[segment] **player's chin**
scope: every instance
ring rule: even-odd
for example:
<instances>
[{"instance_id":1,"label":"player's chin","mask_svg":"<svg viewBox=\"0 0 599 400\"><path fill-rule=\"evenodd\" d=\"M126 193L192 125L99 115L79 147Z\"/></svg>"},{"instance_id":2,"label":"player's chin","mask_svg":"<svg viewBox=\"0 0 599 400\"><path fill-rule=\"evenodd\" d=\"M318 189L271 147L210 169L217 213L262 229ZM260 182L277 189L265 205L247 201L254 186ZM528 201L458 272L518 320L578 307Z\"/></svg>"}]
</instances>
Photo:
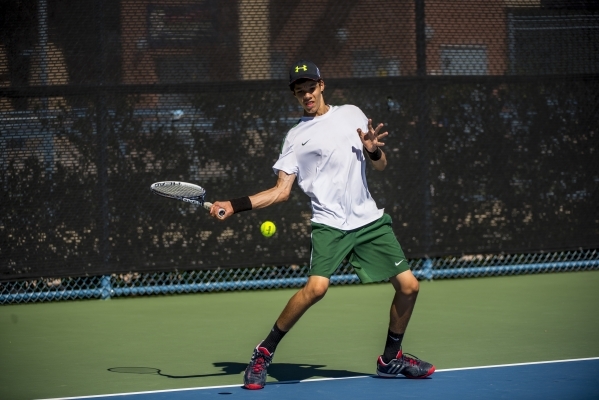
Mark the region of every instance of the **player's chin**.
<instances>
[{"instance_id":1,"label":"player's chin","mask_svg":"<svg viewBox=\"0 0 599 400\"><path fill-rule=\"evenodd\" d=\"M316 102L310 102L303 104L303 106L304 110L308 113L315 113L317 110Z\"/></svg>"}]
</instances>

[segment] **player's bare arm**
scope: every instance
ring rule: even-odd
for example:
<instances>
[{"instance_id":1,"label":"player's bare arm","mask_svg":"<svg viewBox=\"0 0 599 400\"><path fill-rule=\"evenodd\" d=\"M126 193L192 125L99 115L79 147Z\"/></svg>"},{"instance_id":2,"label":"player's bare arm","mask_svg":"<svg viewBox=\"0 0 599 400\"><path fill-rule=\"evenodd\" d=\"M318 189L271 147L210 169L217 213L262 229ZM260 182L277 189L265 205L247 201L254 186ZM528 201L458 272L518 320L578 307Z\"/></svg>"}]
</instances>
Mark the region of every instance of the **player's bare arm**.
<instances>
[{"instance_id":1,"label":"player's bare arm","mask_svg":"<svg viewBox=\"0 0 599 400\"><path fill-rule=\"evenodd\" d=\"M277 203L283 202L288 200L296 174L288 174L283 171L279 171L278 178L275 186L267 190L254 195L250 197L253 209L261 209Z\"/></svg>"},{"instance_id":2,"label":"player's bare arm","mask_svg":"<svg viewBox=\"0 0 599 400\"><path fill-rule=\"evenodd\" d=\"M384 170L387 165L386 157L381 147L385 145L381 140L388 135L388 132L380 132L385 125L381 123L375 128L373 128L371 119L368 119L368 132L363 132L359 127L357 130L364 147L375 169L380 171Z\"/></svg>"},{"instance_id":3,"label":"player's bare arm","mask_svg":"<svg viewBox=\"0 0 599 400\"><path fill-rule=\"evenodd\" d=\"M277 181L274 187L251 196L249 196L249 200L251 203L251 209L259 209L288 200L296 175L292 174L288 174L283 171L279 171ZM210 214L217 219L223 220L234 214L234 210L231 201L215 201L210 211ZM225 209L225 215L219 218L218 213L219 209Z\"/></svg>"}]
</instances>

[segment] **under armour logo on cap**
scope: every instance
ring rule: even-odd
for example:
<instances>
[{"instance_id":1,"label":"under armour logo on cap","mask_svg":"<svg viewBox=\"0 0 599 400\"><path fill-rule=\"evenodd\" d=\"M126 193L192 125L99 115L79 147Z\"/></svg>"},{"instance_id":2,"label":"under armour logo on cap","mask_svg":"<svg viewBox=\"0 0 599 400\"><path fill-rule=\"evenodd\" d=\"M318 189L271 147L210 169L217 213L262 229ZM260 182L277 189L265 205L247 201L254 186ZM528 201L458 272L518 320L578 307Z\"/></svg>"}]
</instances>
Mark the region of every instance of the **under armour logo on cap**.
<instances>
[{"instance_id":1,"label":"under armour logo on cap","mask_svg":"<svg viewBox=\"0 0 599 400\"><path fill-rule=\"evenodd\" d=\"M319 69L313 62L305 60L301 60L295 63L288 73L290 78L289 82L290 88L297 81L301 79L308 79L317 81L321 79L321 77Z\"/></svg>"}]
</instances>

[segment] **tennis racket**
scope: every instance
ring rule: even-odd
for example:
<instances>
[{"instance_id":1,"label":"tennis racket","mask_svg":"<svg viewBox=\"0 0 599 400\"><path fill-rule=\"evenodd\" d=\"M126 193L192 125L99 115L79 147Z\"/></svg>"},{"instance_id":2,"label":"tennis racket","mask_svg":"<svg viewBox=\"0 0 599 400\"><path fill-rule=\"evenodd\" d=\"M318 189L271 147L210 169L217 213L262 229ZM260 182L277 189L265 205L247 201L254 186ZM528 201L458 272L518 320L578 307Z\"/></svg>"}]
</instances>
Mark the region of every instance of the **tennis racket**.
<instances>
[{"instance_id":1,"label":"tennis racket","mask_svg":"<svg viewBox=\"0 0 599 400\"><path fill-rule=\"evenodd\" d=\"M200 186L186 182L172 181L165 181L163 182L157 182L152 184L150 188L154 194L204 207L206 210L210 210L212 206L212 203L205 201L206 190ZM221 208L218 213L220 218L224 217L226 211Z\"/></svg>"}]
</instances>

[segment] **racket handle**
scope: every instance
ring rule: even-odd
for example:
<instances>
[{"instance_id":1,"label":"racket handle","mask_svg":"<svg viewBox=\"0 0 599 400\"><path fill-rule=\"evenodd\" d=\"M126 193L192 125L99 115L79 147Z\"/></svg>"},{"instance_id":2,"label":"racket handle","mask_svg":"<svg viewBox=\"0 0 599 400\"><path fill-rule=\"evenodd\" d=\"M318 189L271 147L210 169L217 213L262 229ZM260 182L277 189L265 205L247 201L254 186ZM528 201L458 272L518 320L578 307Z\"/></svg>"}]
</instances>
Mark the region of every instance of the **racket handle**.
<instances>
[{"instance_id":1,"label":"racket handle","mask_svg":"<svg viewBox=\"0 0 599 400\"><path fill-rule=\"evenodd\" d=\"M211 208L213 204L209 202L204 202L203 206L204 206L205 209L209 211ZM218 216L221 218L223 218L226 212L225 210L221 208L218 212Z\"/></svg>"}]
</instances>

